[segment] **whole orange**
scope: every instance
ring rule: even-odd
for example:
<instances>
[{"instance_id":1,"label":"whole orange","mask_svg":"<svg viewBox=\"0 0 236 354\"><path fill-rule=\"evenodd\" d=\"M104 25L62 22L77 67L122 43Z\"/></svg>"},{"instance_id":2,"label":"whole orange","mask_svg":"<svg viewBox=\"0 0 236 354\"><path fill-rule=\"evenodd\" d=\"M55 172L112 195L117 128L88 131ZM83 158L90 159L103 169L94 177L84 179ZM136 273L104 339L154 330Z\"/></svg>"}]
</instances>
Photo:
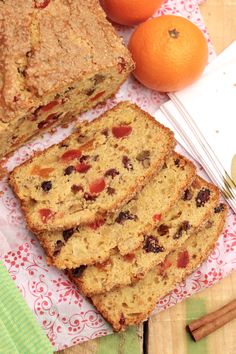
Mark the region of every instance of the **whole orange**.
<instances>
[{"instance_id":1,"label":"whole orange","mask_svg":"<svg viewBox=\"0 0 236 354\"><path fill-rule=\"evenodd\" d=\"M203 34L199 28L191 22L183 17L171 15L165 15L145 22L138 26L131 37L128 47L136 64L136 68L133 75L143 84L149 88L163 92L177 91L183 88L197 80L203 71L207 63L208 57L208 49L207 42Z\"/></svg>"},{"instance_id":2,"label":"whole orange","mask_svg":"<svg viewBox=\"0 0 236 354\"><path fill-rule=\"evenodd\" d=\"M146 20L154 14L156 10L160 7L164 0L100 0L101 5L109 18L113 21L120 24L130 26L135 25L142 22Z\"/></svg>"}]
</instances>

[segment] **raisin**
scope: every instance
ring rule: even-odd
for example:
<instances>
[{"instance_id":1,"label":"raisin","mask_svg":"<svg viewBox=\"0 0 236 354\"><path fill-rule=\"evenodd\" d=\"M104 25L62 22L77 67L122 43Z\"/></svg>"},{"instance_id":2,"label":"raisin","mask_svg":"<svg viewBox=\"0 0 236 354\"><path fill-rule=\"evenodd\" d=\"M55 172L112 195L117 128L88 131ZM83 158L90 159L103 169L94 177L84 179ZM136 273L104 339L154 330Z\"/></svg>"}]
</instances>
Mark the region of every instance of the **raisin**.
<instances>
[{"instance_id":1,"label":"raisin","mask_svg":"<svg viewBox=\"0 0 236 354\"><path fill-rule=\"evenodd\" d=\"M163 236L169 233L169 229L168 225L164 224L162 224L157 228L157 232L158 232L160 236Z\"/></svg>"},{"instance_id":2,"label":"raisin","mask_svg":"<svg viewBox=\"0 0 236 354\"><path fill-rule=\"evenodd\" d=\"M133 170L133 166L130 160L127 156L123 156L122 158L122 162L125 169L126 168L128 171Z\"/></svg>"},{"instance_id":3,"label":"raisin","mask_svg":"<svg viewBox=\"0 0 236 354\"><path fill-rule=\"evenodd\" d=\"M117 175L119 175L119 171L118 171L114 168L107 170L104 175L105 177L109 177L109 175L112 179Z\"/></svg>"},{"instance_id":4,"label":"raisin","mask_svg":"<svg viewBox=\"0 0 236 354\"><path fill-rule=\"evenodd\" d=\"M65 244L64 245L63 241L59 240L57 241L56 241L53 255L56 256L60 253L61 249Z\"/></svg>"},{"instance_id":5,"label":"raisin","mask_svg":"<svg viewBox=\"0 0 236 354\"><path fill-rule=\"evenodd\" d=\"M70 229L64 230L63 233L63 237L65 241L68 241L70 237L74 234L74 229L72 228Z\"/></svg>"},{"instance_id":6,"label":"raisin","mask_svg":"<svg viewBox=\"0 0 236 354\"><path fill-rule=\"evenodd\" d=\"M75 185L75 184L71 186L71 191L76 194L77 192L82 191L83 193L83 187L80 185Z\"/></svg>"},{"instance_id":7,"label":"raisin","mask_svg":"<svg viewBox=\"0 0 236 354\"><path fill-rule=\"evenodd\" d=\"M79 160L80 162L81 163L88 160L90 157L89 155L82 155Z\"/></svg>"},{"instance_id":8,"label":"raisin","mask_svg":"<svg viewBox=\"0 0 236 354\"><path fill-rule=\"evenodd\" d=\"M125 325L125 318L123 313L122 312L120 318L119 323L121 326Z\"/></svg>"},{"instance_id":9,"label":"raisin","mask_svg":"<svg viewBox=\"0 0 236 354\"><path fill-rule=\"evenodd\" d=\"M87 266L82 266L78 267L74 269L73 268L71 272L73 277L78 278L81 276L86 267Z\"/></svg>"},{"instance_id":10,"label":"raisin","mask_svg":"<svg viewBox=\"0 0 236 354\"><path fill-rule=\"evenodd\" d=\"M144 150L138 154L136 158L137 160L137 161L141 162L144 168L148 168L150 165L150 151L148 150Z\"/></svg>"},{"instance_id":11,"label":"raisin","mask_svg":"<svg viewBox=\"0 0 236 354\"><path fill-rule=\"evenodd\" d=\"M52 186L52 182L50 181L45 181L41 183L41 187L43 190L43 191L47 192L51 190Z\"/></svg>"},{"instance_id":12,"label":"raisin","mask_svg":"<svg viewBox=\"0 0 236 354\"><path fill-rule=\"evenodd\" d=\"M103 82L105 80L105 76L101 74L96 74L93 78L94 84L96 85Z\"/></svg>"},{"instance_id":13,"label":"raisin","mask_svg":"<svg viewBox=\"0 0 236 354\"><path fill-rule=\"evenodd\" d=\"M109 133L109 132L108 128L106 128L102 130L101 133L103 135L106 137L108 137Z\"/></svg>"},{"instance_id":14,"label":"raisin","mask_svg":"<svg viewBox=\"0 0 236 354\"><path fill-rule=\"evenodd\" d=\"M106 190L108 195L114 195L115 193L115 189L111 187L107 187L107 189Z\"/></svg>"},{"instance_id":15,"label":"raisin","mask_svg":"<svg viewBox=\"0 0 236 354\"><path fill-rule=\"evenodd\" d=\"M166 162L165 162L162 167L162 169L166 169L167 167L167 166Z\"/></svg>"},{"instance_id":16,"label":"raisin","mask_svg":"<svg viewBox=\"0 0 236 354\"><path fill-rule=\"evenodd\" d=\"M123 223L127 220L132 220L137 221L138 218L137 215L131 214L128 210L124 212L120 212L118 216L115 220L115 222L116 222L123 225Z\"/></svg>"},{"instance_id":17,"label":"raisin","mask_svg":"<svg viewBox=\"0 0 236 354\"><path fill-rule=\"evenodd\" d=\"M214 209L214 213L219 213L224 210L225 207L223 203L220 203L219 206L215 207Z\"/></svg>"},{"instance_id":18,"label":"raisin","mask_svg":"<svg viewBox=\"0 0 236 354\"><path fill-rule=\"evenodd\" d=\"M38 127L39 129L43 129L51 127L58 119L62 114L63 113L53 113L51 114L44 120L38 123Z\"/></svg>"},{"instance_id":19,"label":"raisin","mask_svg":"<svg viewBox=\"0 0 236 354\"><path fill-rule=\"evenodd\" d=\"M91 96L95 91L95 88L89 88L91 89L87 89L85 92L85 93L87 96Z\"/></svg>"},{"instance_id":20,"label":"raisin","mask_svg":"<svg viewBox=\"0 0 236 354\"><path fill-rule=\"evenodd\" d=\"M85 194L84 192L84 196L83 196L86 201L95 201L97 197L96 195L92 195L86 192Z\"/></svg>"},{"instance_id":21,"label":"raisin","mask_svg":"<svg viewBox=\"0 0 236 354\"><path fill-rule=\"evenodd\" d=\"M145 251L149 253L149 252L156 253L164 252L164 247L159 245L158 240L154 237L150 235L145 238L145 242L143 248Z\"/></svg>"},{"instance_id":22,"label":"raisin","mask_svg":"<svg viewBox=\"0 0 236 354\"><path fill-rule=\"evenodd\" d=\"M209 201L210 197L210 193L211 193L209 189L205 188L202 188L198 193L195 199L196 201L196 206L198 207L202 207L206 204L205 203Z\"/></svg>"},{"instance_id":23,"label":"raisin","mask_svg":"<svg viewBox=\"0 0 236 354\"><path fill-rule=\"evenodd\" d=\"M75 171L75 167L71 165L72 166L68 166L64 171L64 175L70 175Z\"/></svg>"},{"instance_id":24,"label":"raisin","mask_svg":"<svg viewBox=\"0 0 236 354\"><path fill-rule=\"evenodd\" d=\"M191 226L188 221L184 221L179 227L177 232L173 235L173 239L179 239L183 234L183 232L188 230L192 227Z\"/></svg>"},{"instance_id":25,"label":"raisin","mask_svg":"<svg viewBox=\"0 0 236 354\"><path fill-rule=\"evenodd\" d=\"M178 158L174 160L175 165L178 167L180 166L180 159Z\"/></svg>"},{"instance_id":26,"label":"raisin","mask_svg":"<svg viewBox=\"0 0 236 354\"><path fill-rule=\"evenodd\" d=\"M183 194L182 198L184 201L188 201L192 199L193 195L191 191L188 189L187 188Z\"/></svg>"}]
</instances>

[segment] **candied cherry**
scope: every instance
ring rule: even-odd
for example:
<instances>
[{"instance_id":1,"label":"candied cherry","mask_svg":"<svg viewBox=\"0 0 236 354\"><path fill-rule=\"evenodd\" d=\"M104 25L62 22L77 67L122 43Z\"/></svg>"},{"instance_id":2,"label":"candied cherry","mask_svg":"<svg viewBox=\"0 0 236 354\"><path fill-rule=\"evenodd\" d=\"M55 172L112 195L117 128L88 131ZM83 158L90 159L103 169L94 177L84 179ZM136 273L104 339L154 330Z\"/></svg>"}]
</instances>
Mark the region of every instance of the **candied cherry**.
<instances>
[{"instance_id":1,"label":"candied cherry","mask_svg":"<svg viewBox=\"0 0 236 354\"><path fill-rule=\"evenodd\" d=\"M94 194L94 193L96 194L102 192L105 188L106 185L105 182L104 178L99 178L97 179L91 183L89 187L90 193Z\"/></svg>"},{"instance_id":2,"label":"candied cherry","mask_svg":"<svg viewBox=\"0 0 236 354\"><path fill-rule=\"evenodd\" d=\"M132 127L127 125L123 125L125 126L121 126L113 127L112 130L113 135L117 138L122 138L130 135L132 131Z\"/></svg>"},{"instance_id":3,"label":"candied cherry","mask_svg":"<svg viewBox=\"0 0 236 354\"><path fill-rule=\"evenodd\" d=\"M81 151L77 149L67 150L61 157L61 160L65 162L71 161L72 160L77 159L81 157Z\"/></svg>"}]
</instances>

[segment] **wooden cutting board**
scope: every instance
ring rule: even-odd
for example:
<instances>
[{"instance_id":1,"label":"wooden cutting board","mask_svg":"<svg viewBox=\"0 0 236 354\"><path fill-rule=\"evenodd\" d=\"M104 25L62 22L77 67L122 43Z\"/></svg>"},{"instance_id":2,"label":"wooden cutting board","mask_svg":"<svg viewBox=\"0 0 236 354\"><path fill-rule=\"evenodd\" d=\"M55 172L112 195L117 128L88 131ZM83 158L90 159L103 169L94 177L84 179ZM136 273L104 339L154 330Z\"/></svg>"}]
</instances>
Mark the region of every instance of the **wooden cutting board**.
<instances>
[{"instance_id":1,"label":"wooden cutting board","mask_svg":"<svg viewBox=\"0 0 236 354\"><path fill-rule=\"evenodd\" d=\"M84 343L60 352L60 354L140 354L144 353L151 354L236 354L236 341L234 338L236 331L236 320L228 324L220 330L204 339L198 343L194 343L186 333L185 328L186 323L208 312L215 310L236 297L236 272L220 282L212 288L194 296L180 304L153 317L143 326L137 328L131 328L124 333L109 336ZM217 53L219 53L233 41L236 37L236 0L209 0L201 6L201 11L204 19L207 26Z\"/></svg>"}]
</instances>

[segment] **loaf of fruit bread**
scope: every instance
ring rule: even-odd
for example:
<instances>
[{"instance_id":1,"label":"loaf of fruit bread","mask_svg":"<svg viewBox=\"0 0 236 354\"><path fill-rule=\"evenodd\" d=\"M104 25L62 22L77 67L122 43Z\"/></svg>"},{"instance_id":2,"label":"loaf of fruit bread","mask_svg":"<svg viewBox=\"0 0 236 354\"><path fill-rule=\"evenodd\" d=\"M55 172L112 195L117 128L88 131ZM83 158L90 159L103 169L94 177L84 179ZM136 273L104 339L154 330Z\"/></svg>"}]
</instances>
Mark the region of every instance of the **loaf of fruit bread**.
<instances>
[{"instance_id":1,"label":"loaf of fruit bread","mask_svg":"<svg viewBox=\"0 0 236 354\"><path fill-rule=\"evenodd\" d=\"M157 226L152 232L145 235L141 247L126 256L121 256L119 252L114 253L105 263L86 267L80 278L77 279L78 284L85 295L90 296L112 290L113 288L127 285L136 281L144 276L148 270L164 260L167 254L176 248L181 246L191 234L197 230L209 217L213 208L217 205L219 198L219 192L218 188L199 177L197 177L190 188L185 191L182 197L169 212L165 215Z\"/></svg>"},{"instance_id":2,"label":"loaf of fruit bread","mask_svg":"<svg viewBox=\"0 0 236 354\"><path fill-rule=\"evenodd\" d=\"M161 168L172 151L175 144L173 133L135 105L123 102L90 123L84 121L76 131L63 141L36 155L32 158L14 169L9 178L10 184L21 202L29 228L36 233L47 230L64 229L69 229L79 225L96 222L105 214L113 213L130 200Z\"/></svg>"},{"instance_id":3,"label":"loaf of fruit bread","mask_svg":"<svg viewBox=\"0 0 236 354\"><path fill-rule=\"evenodd\" d=\"M166 258L164 262L150 270L143 279L132 285L117 289L107 293L93 296L91 299L96 308L113 327L114 331L119 331L123 330L130 325L137 325L146 319L154 309L157 303L162 297L166 295L180 282L195 270L209 255L213 249L218 238L223 229L227 213L227 207L221 203L214 211L211 217L200 231L191 235L184 243L181 248L174 249Z\"/></svg>"},{"instance_id":4,"label":"loaf of fruit bread","mask_svg":"<svg viewBox=\"0 0 236 354\"><path fill-rule=\"evenodd\" d=\"M0 95L0 136L1 140L0 157L14 150L32 137L37 135L55 126L72 120L74 116L93 107L98 103L104 101L115 93L134 67L130 54L107 19L97 0L66 1L62 0L17 0L9 0L0 2L0 80L1 84Z\"/></svg>"},{"instance_id":5,"label":"loaf of fruit bread","mask_svg":"<svg viewBox=\"0 0 236 354\"><path fill-rule=\"evenodd\" d=\"M71 229L47 232L42 233L38 235L41 244L48 256L48 263L62 269L69 268L76 268L82 265L87 265L99 262L100 263L109 258L115 247L118 247L121 254L126 254L131 252L142 244L144 234L151 231L161 219L161 215L168 211L180 197L184 191L192 182L195 175L195 168L193 164L182 156L174 152L167 160L162 169L134 198L119 211L106 219L102 218L89 226L77 227Z\"/></svg>"}]
</instances>

